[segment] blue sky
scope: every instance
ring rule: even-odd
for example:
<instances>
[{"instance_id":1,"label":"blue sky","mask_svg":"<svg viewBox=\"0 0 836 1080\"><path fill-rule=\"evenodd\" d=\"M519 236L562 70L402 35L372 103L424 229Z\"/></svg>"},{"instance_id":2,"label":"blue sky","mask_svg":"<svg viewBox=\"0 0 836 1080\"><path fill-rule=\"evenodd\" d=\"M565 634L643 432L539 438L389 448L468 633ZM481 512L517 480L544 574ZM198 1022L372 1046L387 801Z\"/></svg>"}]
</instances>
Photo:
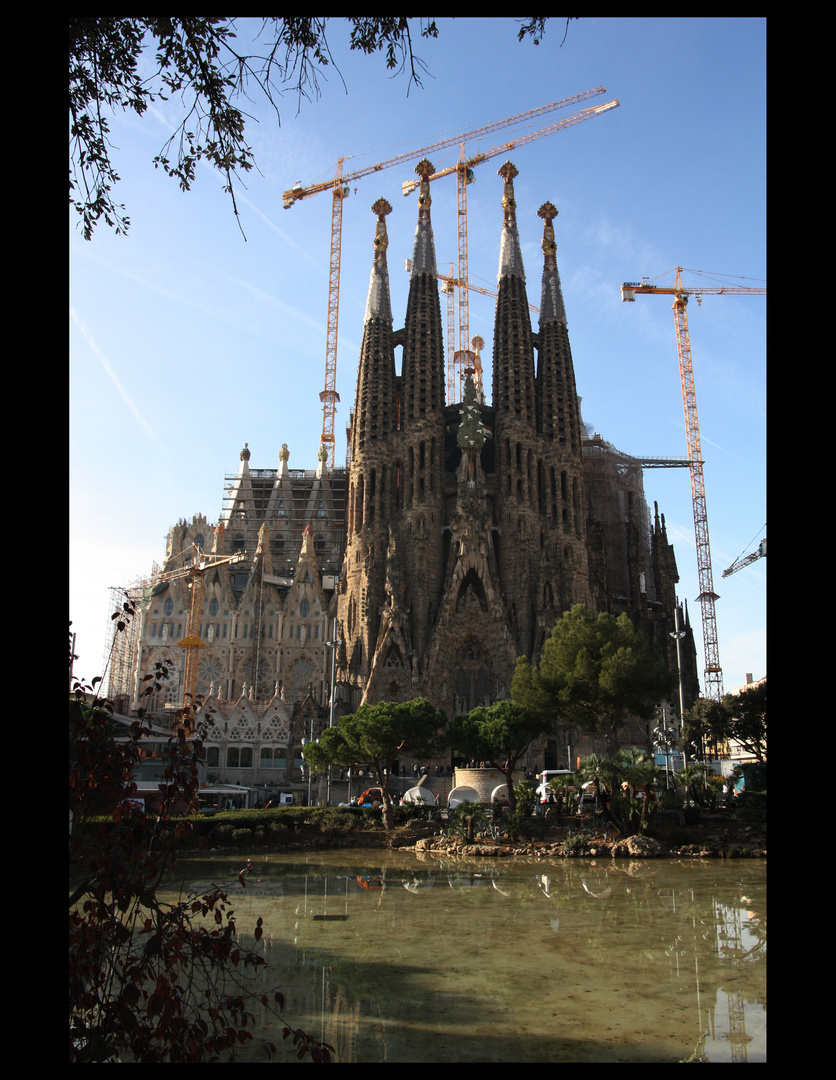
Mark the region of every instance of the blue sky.
<instances>
[{"instance_id":1,"label":"blue sky","mask_svg":"<svg viewBox=\"0 0 836 1080\"><path fill-rule=\"evenodd\" d=\"M536 211L546 199L557 205L556 243L578 388L585 423L624 452L637 456L685 456L685 432L671 298L640 295L634 305L620 302L620 284L648 277L670 286L677 264L712 276L684 273L685 284L766 285L766 24L764 19L604 18L573 21L563 46L564 21L553 19L540 46L516 41L516 19L438 19L439 38L415 45L429 69L422 90L386 73L383 58L351 55L342 23L333 21L328 36L343 80L331 68L319 99L298 104L292 92L281 101L281 127L266 102L253 99L248 133L259 166L237 191L244 240L219 176L204 166L187 195L150 163L180 119L177 101L162 103L143 118L119 114L111 120L121 200L132 221L127 238L100 227L90 243L70 220L70 617L78 635L76 672L89 679L101 671L109 619L109 587L129 583L162 560L169 526L200 511L215 522L222 508L224 474L236 471L244 442L250 444L252 468L274 468L286 441L292 468L314 468L322 427L331 199L323 193L283 210L282 191L332 177L340 156L346 173L598 86L608 91L583 105L619 99L620 108L485 162L468 189L469 275L482 287L495 287L502 219L500 165L509 157L520 171L514 186L530 301L539 303L542 223ZM766 674L766 559L724 580L721 572L766 535L766 297L707 296L688 311L704 468L721 665L726 690ZM375 225L371 204L382 195L390 201L388 253L395 323L403 320L417 205L400 187L415 175L408 164L358 180L344 206L337 380L336 457L345 462L345 428L353 398ZM664 513L698 642L700 674L703 658L691 492L687 469L645 471L645 496ZM457 259L455 180L434 182L432 212L439 269ZM486 387L490 387L493 299L470 293L470 331L485 338ZM509 140L510 130L467 145L474 152ZM438 170L456 161L454 148L431 157ZM240 19L238 41L245 41L260 23ZM537 128L577 109L538 120Z\"/></svg>"}]
</instances>

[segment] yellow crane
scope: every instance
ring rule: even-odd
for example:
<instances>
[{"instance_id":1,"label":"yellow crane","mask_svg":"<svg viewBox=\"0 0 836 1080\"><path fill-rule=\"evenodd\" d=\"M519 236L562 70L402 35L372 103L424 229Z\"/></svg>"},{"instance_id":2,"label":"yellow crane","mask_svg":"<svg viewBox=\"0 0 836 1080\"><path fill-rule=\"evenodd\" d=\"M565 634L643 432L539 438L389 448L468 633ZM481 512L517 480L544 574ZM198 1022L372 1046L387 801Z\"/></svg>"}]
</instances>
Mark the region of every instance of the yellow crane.
<instances>
[{"instance_id":1,"label":"yellow crane","mask_svg":"<svg viewBox=\"0 0 836 1080\"><path fill-rule=\"evenodd\" d=\"M222 557L207 555L195 544L192 564L173 570L160 573L154 583L188 578L191 595L187 636L177 644L185 650L182 710L182 726L190 733L194 725L199 649L207 647L200 637L200 630L205 572L219 566L242 561L247 557L244 551Z\"/></svg>"},{"instance_id":2,"label":"yellow crane","mask_svg":"<svg viewBox=\"0 0 836 1080\"><path fill-rule=\"evenodd\" d=\"M451 146L479 138L493 131L532 120L538 116L574 104L605 92L605 87L595 88L440 141L428 146L403 153L385 161L346 173L342 172L346 157L338 159L334 179L305 186L300 181L283 193L283 208L288 209L300 201L325 191L332 192L332 200L325 377L325 386L320 395L323 407L323 428L321 442L328 452L332 467L334 459L334 424L336 408L339 398L336 386L341 251L342 205L350 190L350 184L366 176Z\"/></svg>"},{"instance_id":3,"label":"yellow crane","mask_svg":"<svg viewBox=\"0 0 836 1080\"><path fill-rule=\"evenodd\" d=\"M473 156L465 159L465 142L462 140L458 164L432 174L428 179L432 181L455 173L457 180L457 228L458 250L458 277L456 281L459 305L459 349L451 360L459 369L459 380L448 372L448 385L463 384L461 373L463 368L474 366L474 353L470 350L469 321L469 277L467 231L467 207L466 188L474 179L473 170L476 166L499 155L619 107L619 101L615 99L610 102L583 110L572 116ZM402 185L402 194L408 197L418 186L418 181L405 181Z\"/></svg>"},{"instance_id":4,"label":"yellow crane","mask_svg":"<svg viewBox=\"0 0 836 1080\"><path fill-rule=\"evenodd\" d=\"M719 598L714 591L703 468L692 360L686 309L689 296L695 296L699 304L704 295L736 294L751 295L766 295L766 288L722 285L684 287L681 279L682 267L676 267L675 282L671 288L652 284L650 279L644 278L639 282L625 282L621 287L622 302L633 302L638 294L672 295L684 411L696 541L699 585L699 600L701 606L705 657L705 697L719 702L723 694L722 669L720 663L716 620L715 601Z\"/></svg>"}]
</instances>

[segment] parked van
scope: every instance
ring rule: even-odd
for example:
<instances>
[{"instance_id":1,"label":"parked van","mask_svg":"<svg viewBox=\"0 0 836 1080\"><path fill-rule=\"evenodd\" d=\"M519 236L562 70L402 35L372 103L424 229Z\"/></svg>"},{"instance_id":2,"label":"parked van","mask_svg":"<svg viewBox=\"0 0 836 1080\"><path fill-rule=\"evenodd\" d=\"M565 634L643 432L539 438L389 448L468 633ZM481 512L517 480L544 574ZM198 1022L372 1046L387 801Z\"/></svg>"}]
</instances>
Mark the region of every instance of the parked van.
<instances>
[{"instance_id":1,"label":"parked van","mask_svg":"<svg viewBox=\"0 0 836 1080\"><path fill-rule=\"evenodd\" d=\"M547 803L550 792L549 784L551 780L557 777L571 777L574 775L572 771L567 769L559 770L545 770L539 774L540 783L536 790L537 799L540 803Z\"/></svg>"}]
</instances>

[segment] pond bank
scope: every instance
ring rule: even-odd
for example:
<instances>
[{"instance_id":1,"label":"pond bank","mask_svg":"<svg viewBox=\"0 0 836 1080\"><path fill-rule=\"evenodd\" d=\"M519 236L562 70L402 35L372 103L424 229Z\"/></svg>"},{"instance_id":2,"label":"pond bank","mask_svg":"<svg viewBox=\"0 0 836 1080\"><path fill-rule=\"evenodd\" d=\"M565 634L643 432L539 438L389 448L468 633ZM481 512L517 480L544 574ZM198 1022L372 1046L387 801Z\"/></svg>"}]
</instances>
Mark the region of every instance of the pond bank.
<instances>
[{"instance_id":1,"label":"pond bank","mask_svg":"<svg viewBox=\"0 0 836 1080\"><path fill-rule=\"evenodd\" d=\"M765 858L767 853L766 824L762 822L749 823L718 813L695 825L657 829L653 837L603 838L597 825L590 826L581 819L569 824L542 830L542 836L497 841L481 839L471 844L461 838L439 835L437 827L416 821L387 833L384 829L326 830L307 825L290 831L234 830L229 842L216 843L209 837L204 843L212 851L269 849L278 852L345 849L350 848L387 848L452 857L504 858L515 857L556 858L570 857L655 858Z\"/></svg>"}]
</instances>

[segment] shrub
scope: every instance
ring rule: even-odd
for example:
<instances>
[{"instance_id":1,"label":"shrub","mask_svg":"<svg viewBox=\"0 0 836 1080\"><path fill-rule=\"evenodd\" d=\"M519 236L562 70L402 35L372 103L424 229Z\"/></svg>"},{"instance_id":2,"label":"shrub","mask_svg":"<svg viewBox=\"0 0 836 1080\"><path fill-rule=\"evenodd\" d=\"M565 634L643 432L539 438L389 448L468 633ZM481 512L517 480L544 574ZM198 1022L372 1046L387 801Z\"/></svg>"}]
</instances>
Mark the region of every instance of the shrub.
<instances>
[{"instance_id":1,"label":"shrub","mask_svg":"<svg viewBox=\"0 0 836 1080\"><path fill-rule=\"evenodd\" d=\"M591 837L583 832L570 834L564 839L563 844L564 851L567 855L574 854L582 854L587 851L590 843Z\"/></svg>"}]
</instances>

